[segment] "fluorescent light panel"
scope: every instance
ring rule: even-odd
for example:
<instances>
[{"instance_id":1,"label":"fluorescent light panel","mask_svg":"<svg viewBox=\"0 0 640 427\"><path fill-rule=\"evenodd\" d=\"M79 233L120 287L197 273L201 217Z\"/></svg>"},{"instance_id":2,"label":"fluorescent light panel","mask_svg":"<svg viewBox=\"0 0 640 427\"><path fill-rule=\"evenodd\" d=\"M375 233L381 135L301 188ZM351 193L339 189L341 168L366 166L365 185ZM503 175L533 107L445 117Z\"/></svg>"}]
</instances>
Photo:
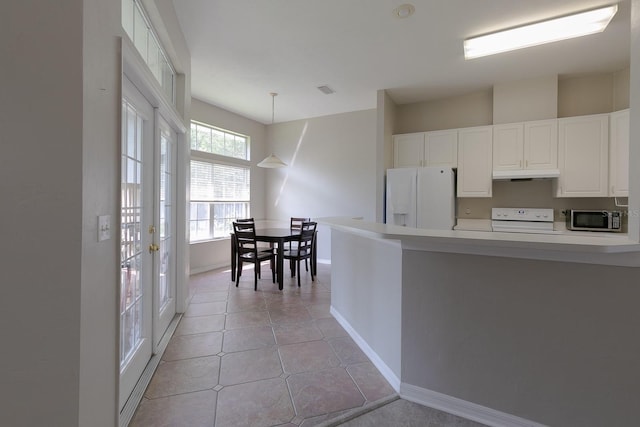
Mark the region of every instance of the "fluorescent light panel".
<instances>
[{"instance_id":1,"label":"fluorescent light panel","mask_svg":"<svg viewBox=\"0 0 640 427\"><path fill-rule=\"evenodd\" d=\"M603 8L584 12L519 27L486 35L468 39L464 41L464 49L465 59L470 59L548 43L601 32L605 29L618 10L617 4Z\"/></svg>"}]
</instances>

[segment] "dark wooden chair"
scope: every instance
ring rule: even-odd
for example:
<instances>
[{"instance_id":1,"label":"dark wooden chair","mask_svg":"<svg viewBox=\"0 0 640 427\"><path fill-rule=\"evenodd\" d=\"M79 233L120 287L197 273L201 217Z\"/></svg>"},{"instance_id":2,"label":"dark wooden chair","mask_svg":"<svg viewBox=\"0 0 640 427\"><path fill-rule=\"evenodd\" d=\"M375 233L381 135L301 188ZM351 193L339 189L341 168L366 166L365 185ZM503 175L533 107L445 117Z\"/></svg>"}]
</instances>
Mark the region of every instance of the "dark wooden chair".
<instances>
[{"instance_id":1,"label":"dark wooden chair","mask_svg":"<svg viewBox=\"0 0 640 427\"><path fill-rule=\"evenodd\" d=\"M300 264L302 260L308 261L307 260L311 259L313 252L313 244L315 236L317 224L316 222L306 222L305 220L302 224L297 240L293 240L297 243L295 247L284 251L283 257L290 260L292 278L296 275L296 268L298 277L297 279L298 285L300 288L301 282L300 276L301 276ZM311 273L311 278L314 282L314 272L312 268Z\"/></svg>"},{"instance_id":2,"label":"dark wooden chair","mask_svg":"<svg viewBox=\"0 0 640 427\"><path fill-rule=\"evenodd\" d=\"M260 275L260 266L262 261L270 261L273 283L275 283L275 253L273 249L267 250L262 250L258 248L256 240L255 227L255 222L236 222L233 223L235 244L237 248L237 260L236 287L238 287L242 269L243 263L249 262L254 264L254 290L257 290L257 281Z\"/></svg>"},{"instance_id":3,"label":"dark wooden chair","mask_svg":"<svg viewBox=\"0 0 640 427\"><path fill-rule=\"evenodd\" d=\"M242 219L236 219L236 222L240 222L244 223L249 222L255 222L254 219L255 218L244 218Z\"/></svg>"},{"instance_id":4,"label":"dark wooden chair","mask_svg":"<svg viewBox=\"0 0 640 427\"><path fill-rule=\"evenodd\" d=\"M303 223L311 221L311 218L295 217L290 217L290 229L293 233L294 231L299 232L302 228ZM289 250L297 249L297 241L289 242ZM305 266L307 272L308 270L308 262L305 258ZM290 267L293 268L293 261L291 261Z\"/></svg>"}]
</instances>

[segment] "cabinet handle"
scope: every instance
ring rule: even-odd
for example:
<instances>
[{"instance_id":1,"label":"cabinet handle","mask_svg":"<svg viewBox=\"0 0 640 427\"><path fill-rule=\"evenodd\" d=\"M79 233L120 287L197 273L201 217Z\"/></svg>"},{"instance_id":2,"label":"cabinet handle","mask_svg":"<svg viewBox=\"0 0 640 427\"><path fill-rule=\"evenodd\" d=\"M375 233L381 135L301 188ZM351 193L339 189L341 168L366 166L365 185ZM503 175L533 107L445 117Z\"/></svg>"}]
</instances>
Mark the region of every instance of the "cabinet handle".
<instances>
[{"instance_id":1,"label":"cabinet handle","mask_svg":"<svg viewBox=\"0 0 640 427\"><path fill-rule=\"evenodd\" d=\"M611 186L611 192L612 194L616 191L614 191L614 186Z\"/></svg>"},{"instance_id":2,"label":"cabinet handle","mask_svg":"<svg viewBox=\"0 0 640 427\"><path fill-rule=\"evenodd\" d=\"M528 160L525 160L525 168L528 168Z\"/></svg>"},{"instance_id":3,"label":"cabinet handle","mask_svg":"<svg viewBox=\"0 0 640 427\"><path fill-rule=\"evenodd\" d=\"M522 160L520 160L519 163L519 167L522 168Z\"/></svg>"}]
</instances>

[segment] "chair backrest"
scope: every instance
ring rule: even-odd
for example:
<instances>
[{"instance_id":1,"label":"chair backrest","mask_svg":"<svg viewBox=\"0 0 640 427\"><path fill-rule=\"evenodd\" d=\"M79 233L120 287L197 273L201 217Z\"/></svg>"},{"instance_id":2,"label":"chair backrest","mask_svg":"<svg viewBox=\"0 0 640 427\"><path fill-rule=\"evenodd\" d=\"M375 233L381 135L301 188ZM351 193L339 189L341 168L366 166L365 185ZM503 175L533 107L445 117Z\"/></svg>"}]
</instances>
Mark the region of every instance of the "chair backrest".
<instances>
[{"instance_id":1,"label":"chair backrest","mask_svg":"<svg viewBox=\"0 0 640 427\"><path fill-rule=\"evenodd\" d=\"M257 252L256 236L255 231L255 222L233 222L234 233L236 241L238 253L243 254L253 252Z\"/></svg>"},{"instance_id":2,"label":"chair backrest","mask_svg":"<svg viewBox=\"0 0 640 427\"><path fill-rule=\"evenodd\" d=\"M309 222L310 218L295 217L291 217L290 220L290 230L301 230L304 222Z\"/></svg>"},{"instance_id":3,"label":"chair backrest","mask_svg":"<svg viewBox=\"0 0 640 427\"><path fill-rule=\"evenodd\" d=\"M315 235L317 224L316 222L304 221L301 226L301 229L298 242L298 249L300 252L304 250L311 249Z\"/></svg>"},{"instance_id":4,"label":"chair backrest","mask_svg":"<svg viewBox=\"0 0 640 427\"><path fill-rule=\"evenodd\" d=\"M236 219L236 222L240 223L251 222L255 222L254 219L255 218L246 218L242 219Z\"/></svg>"}]
</instances>

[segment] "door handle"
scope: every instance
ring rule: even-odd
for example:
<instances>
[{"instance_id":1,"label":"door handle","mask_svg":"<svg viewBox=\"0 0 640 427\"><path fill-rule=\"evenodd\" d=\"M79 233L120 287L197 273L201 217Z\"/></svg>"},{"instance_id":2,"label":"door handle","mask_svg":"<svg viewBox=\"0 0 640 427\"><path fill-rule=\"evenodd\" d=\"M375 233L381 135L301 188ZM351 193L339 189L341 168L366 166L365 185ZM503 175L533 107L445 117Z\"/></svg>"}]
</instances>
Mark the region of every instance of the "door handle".
<instances>
[{"instance_id":1,"label":"door handle","mask_svg":"<svg viewBox=\"0 0 640 427\"><path fill-rule=\"evenodd\" d=\"M149 244L149 253L156 252L159 250L159 246L154 243L153 242L150 246Z\"/></svg>"}]
</instances>

